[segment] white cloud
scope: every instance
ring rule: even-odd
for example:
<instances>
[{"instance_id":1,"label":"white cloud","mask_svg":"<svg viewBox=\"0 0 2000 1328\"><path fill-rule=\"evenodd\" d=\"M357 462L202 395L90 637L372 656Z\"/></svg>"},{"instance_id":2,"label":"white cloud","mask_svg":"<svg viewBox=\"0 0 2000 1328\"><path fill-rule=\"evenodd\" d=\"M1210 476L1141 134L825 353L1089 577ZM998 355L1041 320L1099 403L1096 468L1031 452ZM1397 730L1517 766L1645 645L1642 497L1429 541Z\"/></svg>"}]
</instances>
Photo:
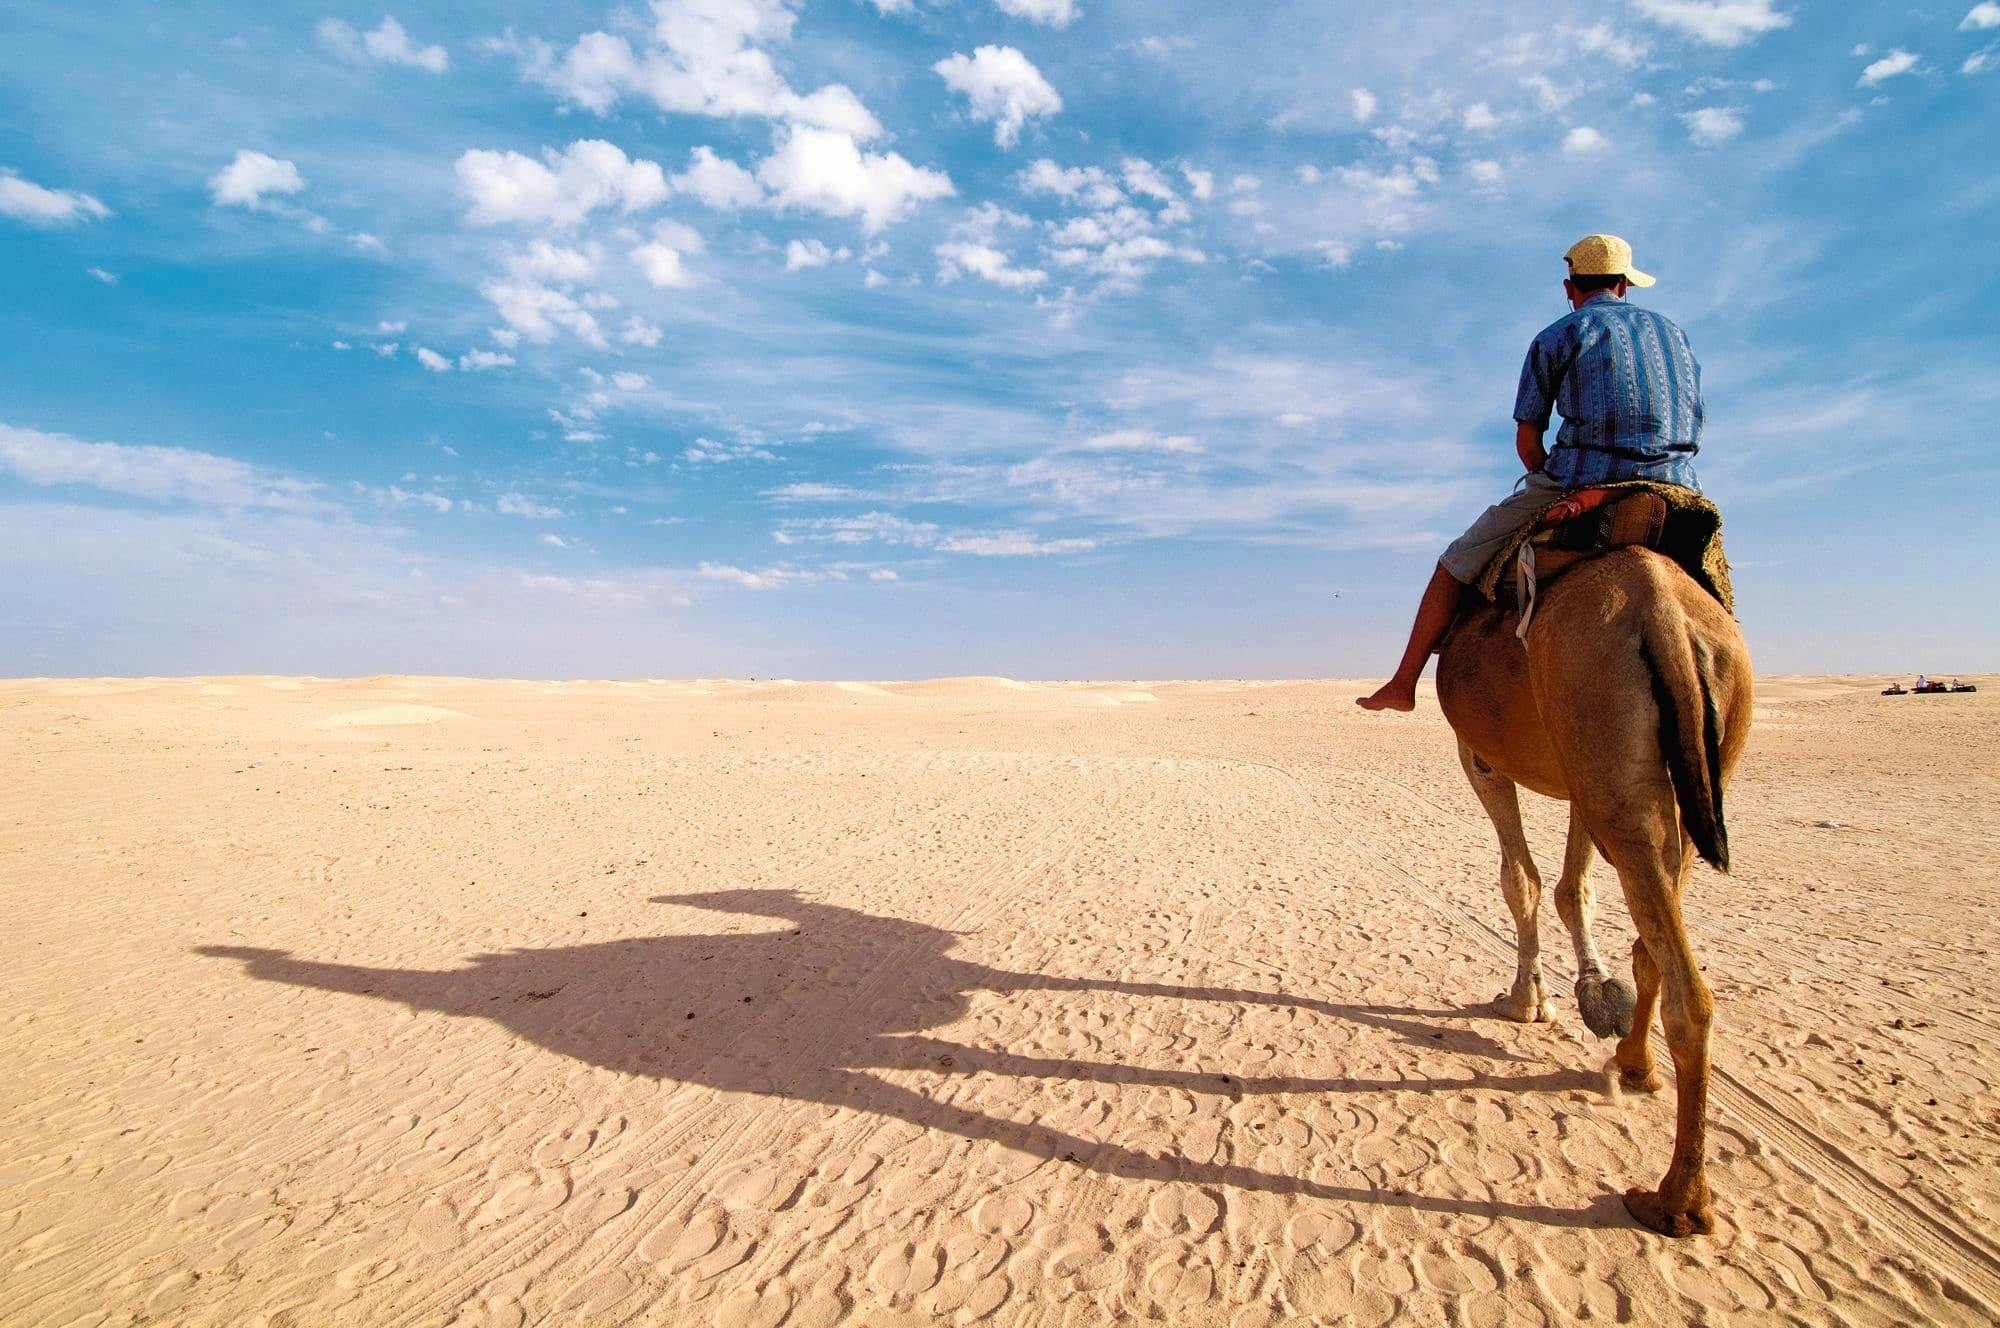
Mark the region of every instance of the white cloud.
<instances>
[{"instance_id":1,"label":"white cloud","mask_svg":"<svg viewBox=\"0 0 2000 1328\"><path fill-rule=\"evenodd\" d=\"M638 392L651 384L648 375L632 371L616 371L611 376L612 383L619 390L625 392Z\"/></svg>"},{"instance_id":2,"label":"white cloud","mask_svg":"<svg viewBox=\"0 0 2000 1328\"><path fill-rule=\"evenodd\" d=\"M853 255L845 245L836 250L814 237L803 241L795 239L787 243L785 269L789 272L818 268L847 261Z\"/></svg>"},{"instance_id":3,"label":"white cloud","mask_svg":"<svg viewBox=\"0 0 2000 1328\"><path fill-rule=\"evenodd\" d=\"M1365 123L1372 119L1376 113L1379 105L1377 97L1367 88L1356 88L1350 91L1350 104L1354 118L1358 121Z\"/></svg>"},{"instance_id":4,"label":"white cloud","mask_svg":"<svg viewBox=\"0 0 2000 1328\"><path fill-rule=\"evenodd\" d=\"M1076 445L1079 450L1105 452L1154 452L1178 454L1196 453L1202 450L1191 435L1167 435L1154 431L1134 428L1117 430L1093 436Z\"/></svg>"},{"instance_id":5,"label":"white cloud","mask_svg":"<svg viewBox=\"0 0 2000 1328\"><path fill-rule=\"evenodd\" d=\"M988 282L1011 289L1026 289L1042 283L1048 275L1040 269L1025 269L1013 266L1008 255L989 244L972 241L952 241L937 245L934 249L939 262L939 281L949 282L968 272Z\"/></svg>"},{"instance_id":6,"label":"white cloud","mask_svg":"<svg viewBox=\"0 0 2000 1328\"><path fill-rule=\"evenodd\" d=\"M543 544L560 549L566 549L570 547L567 541L553 533L545 533L539 538Z\"/></svg>"},{"instance_id":7,"label":"white cloud","mask_svg":"<svg viewBox=\"0 0 2000 1328\"><path fill-rule=\"evenodd\" d=\"M1603 135L1592 127L1580 126L1570 130L1565 137L1563 145L1565 151L1579 154L1596 152L1608 145Z\"/></svg>"},{"instance_id":8,"label":"white cloud","mask_svg":"<svg viewBox=\"0 0 2000 1328\"><path fill-rule=\"evenodd\" d=\"M1072 23L1080 15L1074 0L996 0L997 7L1008 15L1060 29Z\"/></svg>"},{"instance_id":9,"label":"white cloud","mask_svg":"<svg viewBox=\"0 0 2000 1328\"><path fill-rule=\"evenodd\" d=\"M646 48L636 52L626 38L599 31L586 34L561 56L540 40L513 46L524 55L523 76L569 101L600 114L610 111L625 94L644 97L664 111L728 117L762 116L872 139L882 131L879 123L847 86L833 84L801 97L781 76L763 45L788 38L795 23L794 0L651 0L652 23Z\"/></svg>"},{"instance_id":10,"label":"white cloud","mask_svg":"<svg viewBox=\"0 0 2000 1328\"><path fill-rule=\"evenodd\" d=\"M537 503L522 494L512 492L500 495L494 506L499 513L537 520L557 519L565 515L561 509Z\"/></svg>"},{"instance_id":11,"label":"white cloud","mask_svg":"<svg viewBox=\"0 0 2000 1328\"><path fill-rule=\"evenodd\" d=\"M425 507L438 514L448 514L454 510L454 504L450 498L432 491L412 492L391 484L387 489L369 492L379 501L385 501L396 506L418 506Z\"/></svg>"},{"instance_id":12,"label":"white cloud","mask_svg":"<svg viewBox=\"0 0 2000 1328\"><path fill-rule=\"evenodd\" d=\"M1153 164L1143 159L1127 157L1121 162L1121 171L1126 188L1133 194L1151 198L1170 205L1179 201L1177 194L1165 177Z\"/></svg>"},{"instance_id":13,"label":"white cloud","mask_svg":"<svg viewBox=\"0 0 2000 1328\"><path fill-rule=\"evenodd\" d=\"M1560 30L1562 37L1566 39L1582 54L1609 59L1614 63L1629 68L1639 63L1647 54L1647 48L1643 44L1635 42L1613 29L1609 23L1601 21L1587 28L1565 27Z\"/></svg>"},{"instance_id":14,"label":"white cloud","mask_svg":"<svg viewBox=\"0 0 2000 1328\"><path fill-rule=\"evenodd\" d=\"M862 152L851 134L801 127L788 131L779 150L759 164L757 176L780 208L793 207L832 216L859 217L866 232L873 234L906 216L917 203L956 193L948 176L939 171L914 166L898 154Z\"/></svg>"},{"instance_id":15,"label":"white cloud","mask_svg":"<svg viewBox=\"0 0 2000 1328\"><path fill-rule=\"evenodd\" d=\"M416 358L425 369L435 373L449 372L453 366L450 359L426 347L418 346L415 351Z\"/></svg>"},{"instance_id":16,"label":"white cloud","mask_svg":"<svg viewBox=\"0 0 2000 1328\"><path fill-rule=\"evenodd\" d=\"M1198 169L1190 165L1182 164L1181 170L1195 198L1199 200L1209 200L1214 194L1215 180L1212 171Z\"/></svg>"},{"instance_id":17,"label":"white cloud","mask_svg":"<svg viewBox=\"0 0 2000 1328\"><path fill-rule=\"evenodd\" d=\"M348 236L349 243L356 249L364 253L380 255L387 253L387 245L373 234L366 232L355 232Z\"/></svg>"},{"instance_id":18,"label":"white cloud","mask_svg":"<svg viewBox=\"0 0 2000 1328\"><path fill-rule=\"evenodd\" d=\"M81 221L102 219L112 215L110 209L92 195L80 192L45 188L23 178L6 168L0 168L0 215L44 227L66 226Z\"/></svg>"},{"instance_id":19,"label":"white cloud","mask_svg":"<svg viewBox=\"0 0 2000 1328\"><path fill-rule=\"evenodd\" d=\"M503 321L516 332L531 342L546 343L554 339L558 329L567 330L590 345L602 348L607 344L594 317L570 294L532 280L512 279L494 279L481 285L481 292L495 307Z\"/></svg>"},{"instance_id":20,"label":"white cloud","mask_svg":"<svg viewBox=\"0 0 2000 1328\"><path fill-rule=\"evenodd\" d=\"M2000 43L1995 43L1981 49L1966 58L1960 67L1961 74L1968 76L1976 75L1997 64L1996 56L2000 56Z\"/></svg>"},{"instance_id":21,"label":"white cloud","mask_svg":"<svg viewBox=\"0 0 2000 1328\"><path fill-rule=\"evenodd\" d=\"M101 267L92 266L85 269L86 273L95 280L107 286L115 286L120 284L120 278L115 274Z\"/></svg>"},{"instance_id":22,"label":"white cloud","mask_svg":"<svg viewBox=\"0 0 2000 1328\"><path fill-rule=\"evenodd\" d=\"M388 358L394 358L398 351L398 343L393 342L375 343L371 347L379 357Z\"/></svg>"},{"instance_id":23,"label":"white cloud","mask_svg":"<svg viewBox=\"0 0 2000 1328\"><path fill-rule=\"evenodd\" d=\"M1891 78L1910 73L1915 69L1919 61L1919 55L1898 48L1866 66L1858 81L1858 86L1875 86Z\"/></svg>"},{"instance_id":24,"label":"white cloud","mask_svg":"<svg viewBox=\"0 0 2000 1328\"><path fill-rule=\"evenodd\" d=\"M619 340L624 344L640 346L646 348L656 348L663 340L663 329L634 315L629 317L619 331Z\"/></svg>"},{"instance_id":25,"label":"white cloud","mask_svg":"<svg viewBox=\"0 0 2000 1328\"><path fill-rule=\"evenodd\" d=\"M377 332L382 335L389 336L399 335L407 330L408 324L406 320L385 320L378 321Z\"/></svg>"},{"instance_id":26,"label":"white cloud","mask_svg":"<svg viewBox=\"0 0 2000 1328\"><path fill-rule=\"evenodd\" d=\"M1025 532L1005 531L996 533L947 537L938 541L935 547L944 552L956 552L985 557L1012 557L1039 556L1091 551L1097 547L1097 541L1085 538L1041 539Z\"/></svg>"},{"instance_id":27,"label":"white cloud","mask_svg":"<svg viewBox=\"0 0 2000 1328\"><path fill-rule=\"evenodd\" d=\"M1743 113L1738 109L1722 107L1708 107L1681 114L1679 118L1688 128L1691 141L1701 147L1714 147L1731 141L1741 133L1744 127Z\"/></svg>"},{"instance_id":28,"label":"white cloud","mask_svg":"<svg viewBox=\"0 0 2000 1328\"><path fill-rule=\"evenodd\" d=\"M1992 0L1982 0L1966 14L1959 27L1960 31L1977 30L1981 31L2000 28L2000 4Z\"/></svg>"},{"instance_id":29,"label":"white cloud","mask_svg":"<svg viewBox=\"0 0 2000 1328\"><path fill-rule=\"evenodd\" d=\"M508 354L475 348L459 358L459 369L469 372L477 372L513 366L516 362L513 356Z\"/></svg>"},{"instance_id":30,"label":"white cloud","mask_svg":"<svg viewBox=\"0 0 2000 1328\"><path fill-rule=\"evenodd\" d=\"M701 251L703 247L700 235L683 224L671 221L660 221L653 226L653 239L630 250L630 257L654 287L682 289L696 284L697 278L686 270L682 260L683 253Z\"/></svg>"},{"instance_id":31,"label":"white cloud","mask_svg":"<svg viewBox=\"0 0 2000 1328\"><path fill-rule=\"evenodd\" d=\"M885 568L875 568L868 573L869 580L878 581L895 581L899 579L898 573L893 570Z\"/></svg>"},{"instance_id":32,"label":"white cloud","mask_svg":"<svg viewBox=\"0 0 2000 1328\"><path fill-rule=\"evenodd\" d=\"M1497 161L1476 159L1467 163L1467 174L1477 184L1483 186L1491 186L1499 184L1503 177L1503 169Z\"/></svg>"},{"instance_id":33,"label":"white cloud","mask_svg":"<svg viewBox=\"0 0 2000 1328\"><path fill-rule=\"evenodd\" d=\"M731 210L755 205L762 201L763 192L752 173L734 162L720 157L709 147L697 146L691 152L689 168L671 178L674 188L697 198L708 207L720 210Z\"/></svg>"},{"instance_id":34,"label":"white cloud","mask_svg":"<svg viewBox=\"0 0 2000 1328\"><path fill-rule=\"evenodd\" d=\"M508 264L510 272L519 277L560 282L575 282L588 279L596 271L596 255L573 248L553 244L546 240L536 240L525 250L512 255ZM382 330L401 332L401 324L391 329L385 324Z\"/></svg>"},{"instance_id":35,"label":"white cloud","mask_svg":"<svg viewBox=\"0 0 2000 1328\"><path fill-rule=\"evenodd\" d=\"M1791 15L1774 10L1775 0L1633 0L1633 8L1638 14L1707 44L1726 47L1741 46L1763 33L1787 27L1792 23Z\"/></svg>"},{"instance_id":36,"label":"white cloud","mask_svg":"<svg viewBox=\"0 0 2000 1328\"><path fill-rule=\"evenodd\" d=\"M363 35L345 21L332 18L322 20L317 29L320 42L344 58L357 61L371 59L380 62L417 68L441 75L448 68L449 58L443 47L438 45L417 46L394 18L385 16L375 29Z\"/></svg>"},{"instance_id":37,"label":"white cloud","mask_svg":"<svg viewBox=\"0 0 2000 1328\"><path fill-rule=\"evenodd\" d=\"M1535 92L1538 108L1546 112L1558 111L1575 99L1579 92L1578 86L1568 83L1559 83L1544 74L1537 73L1523 77L1521 83Z\"/></svg>"},{"instance_id":38,"label":"white cloud","mask_svg":"<svg viewBox=\"0 0 2000 1328\"><path fill-rule=\"evenodd\" d=\"M668 197L669 187L657 162L628 158L620 148L601 140L577 140L560 152L545 149L542 162L513 151L469 150L456 159L459 187L472 203L467 219L478 226L521 221L560 229L572 226L596 209L614 207L627 214L653 207Z\"/></svg>"},{"instance_id":39,"label":"white cloud","mask_svg":"<svg viewBox=\"0 0 2000 1328\"><path fill-rule=\"evenodd\" d=\"M741 439L717 440L698 436L691 445L683 450L681 459L693 465L716 464L747 460L776 460L777 455L753 440Z\"/></svg>"},{"instance_id":40,"label":"white cloud","mask_svg":"<svg viewBox=\"0 0 2000 1328\"><path fill-rule=\"evenodd\" d=\"M968 97L973 119L994 123L997 145L1006 148L1014 146L1027 119L1058 114L1063 106L1060 96L1030 61L1016 47L978 46L971 57L955 53L932 67L952 89Z\"/></svg>"},{"instance_id":41,"label":"white cloud","mask_svg":"<svg viewBox=\"0 0 2000 1328\"><path fill-rule=\"evenodd\" d=\"M239 149L231 162L208 181L213 200L217 206L238 206L256 210L266 206L270 195L294 195L305 188L305 182L293 162L246 149Z\"/></svg>"},{"instance_id":42,"label":"white cloud","mask_svg":"<svg viewBox=\"0 0 2000 1328\"><path fill-rule=\"evenodd\" d=\"M1469 132L1484 133L1492 130L1499 124L1498 119L1485 101L1479 101L1466 108L1462 116L1463 127Z\"/></svg>"},{"instance_id":43,"label":"white cloud","mask_svg":"<svg viewBox=\"0 0 2000 1328\"><path fill-rule=\"evenodd\" d=\"M43 487L78 486L156 502L185 502L231 508L261 508L302 511L323 506L314 496L316 484L268 472L236 459L182 448L86 442L67 435L0 425L0 470L28 484Z\"/></svg>"},{"instance_id":44,"label":"white cloud","mask_svg":"<svg viewBox=\"0 0 2000 1328\"><path fill-rule=\"evenodd\" d=\"M1095 209L1113 207L1124 201L1123 193L1106 172L1097 167L1060 167L1048 159L1038 159L1022 171L1018 178L1023 190L1030 193L1050 193L1069 201L1079 201Z\"/></svg>"},{"instance_id":45,"label":"white cloud","mask_svg":"<svg viewBox=\"0 0 2000 1328\"><path fill-rule=\"evenodd\" d=\"M829 581L846 581L846 574L838 569L815 569L790 566L774 566L753 571L732 565L703 561L698 568L699 575L706 579L727 582L749 590L770 590Z\"/></svg>"}]
</instances>

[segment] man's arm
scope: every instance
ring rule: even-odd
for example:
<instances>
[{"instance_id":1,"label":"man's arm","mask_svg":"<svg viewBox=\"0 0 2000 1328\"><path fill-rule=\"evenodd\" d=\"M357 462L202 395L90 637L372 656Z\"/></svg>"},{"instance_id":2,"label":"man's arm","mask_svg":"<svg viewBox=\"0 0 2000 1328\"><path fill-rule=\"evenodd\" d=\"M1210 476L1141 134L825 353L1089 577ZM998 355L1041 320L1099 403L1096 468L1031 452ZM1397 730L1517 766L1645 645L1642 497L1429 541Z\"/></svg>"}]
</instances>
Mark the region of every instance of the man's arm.
<instances>
[{"instance_id":1,"label":"man's arm","mask_svg":"<svg viewBox=\"0 0 2000 1328\"><path fill-rule=\"evenodd\" d=\"M1547 425L1524 422L1517 422L1517 427L1515 444L1519 458L1528 473L1540 472L1547 460L1548 454L1542 442Z\"/></svg>"}]
</instances>

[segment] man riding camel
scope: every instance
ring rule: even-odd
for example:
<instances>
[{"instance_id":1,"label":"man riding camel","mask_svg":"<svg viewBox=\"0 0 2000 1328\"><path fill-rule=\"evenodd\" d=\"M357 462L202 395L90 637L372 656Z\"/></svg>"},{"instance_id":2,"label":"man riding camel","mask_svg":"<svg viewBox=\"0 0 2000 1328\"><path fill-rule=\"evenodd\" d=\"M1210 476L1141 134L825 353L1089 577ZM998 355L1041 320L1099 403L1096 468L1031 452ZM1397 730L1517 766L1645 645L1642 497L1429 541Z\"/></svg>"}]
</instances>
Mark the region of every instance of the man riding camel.
<instances>
[{"instance_id":1,"label":"man riding camel","mask_svg":"<svg viewBox=\"0 0 2000 1328\"><path fill-rule=\"evenodd\" d=\"M1562 285L1573 311L1538 334L1527 352L1514 407L1516 451L1526 472L1513 494L1489 509L1445 551L1423 596L1406 650L1394 676L1383 687L1356 703L1369 710L1413 710L1418 677L1451 626L1463 593L1519 532L1567 493L1593 485L1642 479L1699 489L1693 465L1703 425L1700 370L1684 332L1662 314L1625 302L1628 287L1651 287L1655 279L1633 266L1631 246L1617 235L1593 234L1578 241L1564 255L1569 274ZM1543 446L1553 409L1563 417L1553 452Z\"/></svg>"}]
</instances>

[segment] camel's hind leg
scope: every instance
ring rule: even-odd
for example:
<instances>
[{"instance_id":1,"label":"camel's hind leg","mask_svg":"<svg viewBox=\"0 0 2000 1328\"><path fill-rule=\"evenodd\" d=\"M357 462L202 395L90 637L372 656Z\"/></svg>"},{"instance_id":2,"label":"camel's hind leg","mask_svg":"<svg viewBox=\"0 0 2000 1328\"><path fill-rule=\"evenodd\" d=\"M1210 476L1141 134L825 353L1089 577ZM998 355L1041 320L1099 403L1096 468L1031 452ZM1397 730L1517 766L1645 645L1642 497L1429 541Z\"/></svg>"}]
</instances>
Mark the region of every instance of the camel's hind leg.
<instances>
[{"instance_id":1,"label":"camel's hind leg","mask_svg":"<svg viewBox=\"0 0 2000 1328\"><path fill-rule=\"evenodd\" d=\"M1657 1007L1660 988L1660 973L1643 940L1635 940L1632 955L1632 965L1637 986L1636 1001L1631 1027L1618 1044L1614 1057L1623 1085L1633 1091L1654 1092L1664 1085L1658 1074L1649 1041L1652 1023Z\"/></svg>"},{"instance_id":2,"label":"camel's hind leg","mask_svg":"<svg viewBox=\"0 0 2000 1328\"><path fill-rule=\"evenodd\" d=\"M1639 979L1641 1012L1650 1018L1650 998L1657 987L1666 1041L1676 1069L1677 1119L1673 1153L1665 1175L1656 1191L1629 1190L1625 1206L1643 1225L1677 1238L1713 1230L1712 1201L1705 1175L1705 1126L1713 1000L1688 941L1680 906L1681 896L1692 854L1686 841L1677 836L1664 846L1630 841L1623 847L1606 844L1619 873L1644 953L1635 951L1635 976ZM1635 1025L1632 1036L1620 1045L1618 1061L1628 1079L1651 1066L1642 1025Z\"/></svg>"},{"instance_id":3,"label":"camel's hind leg","mask_svg":"<svg viewBox=\"0 0 2000 1328\"><path fill-rule=\"evenodd\" d=\"M1633 987L1608 973L1595 947L1593 931L1595 918L1594 895L1589 876L1595 859L1594 844L1579 815L1572 806L1562 871L1555 892L1556 908L1573 941L1577 962L1576 993L1583 1021L1597 1037L1626 1036L1632 1031L1635 1001Z\"/></svg>"},{"instance_id":4,"label":"camel's hind leg","mask_svg":"<svg viewBox=\"0 0 2000 1328\"><path fill-rule=\"evenodd\" d=\"M1502 1015L1521 1022L1549 1021L1552 1016L1545 994L1539 951L1538 915L1542 886L1522 830L1516 787L1512 781L1484 765L1462 741L1459 745L1462 766L1496 830L1501 849L1500 886L1517 927L1517 972L1512 990L1496 996L1495 1006Z\"/></svg>"}]
</instances>

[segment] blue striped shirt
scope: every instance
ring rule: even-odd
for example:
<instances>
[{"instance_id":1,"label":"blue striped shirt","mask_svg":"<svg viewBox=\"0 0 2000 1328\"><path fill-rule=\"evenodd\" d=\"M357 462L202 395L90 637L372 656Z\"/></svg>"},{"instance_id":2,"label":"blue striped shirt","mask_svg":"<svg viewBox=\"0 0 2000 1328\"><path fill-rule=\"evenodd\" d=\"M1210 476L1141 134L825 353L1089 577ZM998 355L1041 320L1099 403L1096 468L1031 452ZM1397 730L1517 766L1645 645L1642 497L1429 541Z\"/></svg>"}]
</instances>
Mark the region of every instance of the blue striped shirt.
<instances>
[{"instance_id":1,"label":"blue striped shirt","mask_svg":"<svg viewBox=\"0 0 2000 1328\"><path fill-rule=\"evenodd\" d=\"M1699 489L1693 468L1704 420L1699 367L1683 331L1664 315L1601 292L1535 337L1523 365L1514 413L1516 421L1546 428L1553 409L1564 417L1543 473L1568 488L1629 479L1651 479Z\"/></svg>"}]
</instances>

